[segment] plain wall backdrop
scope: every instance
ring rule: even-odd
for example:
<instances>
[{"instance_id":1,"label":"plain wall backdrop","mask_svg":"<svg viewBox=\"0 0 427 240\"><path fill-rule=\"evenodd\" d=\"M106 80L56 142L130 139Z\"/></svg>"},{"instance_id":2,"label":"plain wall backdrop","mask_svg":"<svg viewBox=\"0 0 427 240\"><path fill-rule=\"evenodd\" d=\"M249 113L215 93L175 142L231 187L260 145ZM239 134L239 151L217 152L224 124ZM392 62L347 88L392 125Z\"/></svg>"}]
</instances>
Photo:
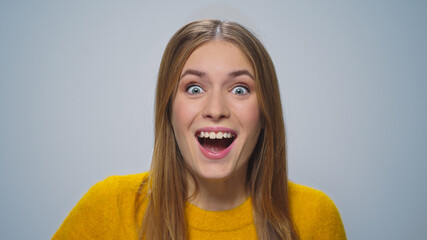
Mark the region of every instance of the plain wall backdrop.
<instances>
[{"instance_id":1,"label":"plain wall backdrop","mask_svg":"<svg viewBox=\"0 0 427 240\"><path fill-rule=\"evenodd\" d=\"M149 170L153 144L153 106L156 77L163 51L170 37L183 25L193 20L209 18L236 21L248 27L260 38L272 56L278 74L287 130L290 180L322 190L332 198L340 211L349 239L427 239L427 233L427 174L427 26L427 1L158 1L11 1L0 0L0 239L49 239L81 197L92 185L108 176L138 173Z\"/></svg>"}]
</instances>

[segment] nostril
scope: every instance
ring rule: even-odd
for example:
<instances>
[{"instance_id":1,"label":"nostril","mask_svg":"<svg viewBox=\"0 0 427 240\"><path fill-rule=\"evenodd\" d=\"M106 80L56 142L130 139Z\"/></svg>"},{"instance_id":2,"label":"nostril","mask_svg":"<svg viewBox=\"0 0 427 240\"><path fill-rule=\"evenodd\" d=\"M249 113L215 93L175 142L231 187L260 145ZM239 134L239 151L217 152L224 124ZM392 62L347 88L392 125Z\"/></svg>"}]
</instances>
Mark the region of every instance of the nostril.
<instances>
[{"instance_id":1,"label":"nostril","mask_svg":"<svg viewBox=\"0 0 427 240\"><path fill-rule=\"evenodd\" d=\"M203 117L206 118L210 119L217 120L229 117L230 114L228 110L229 109L223 109L215 111L206 111L203 113Z\"/></svg>"},{"instance_id":2,"label":"nostril","mask_svg":"<svg viewBox=\"0 0 427 240\"><path fill-rule=\"evenodd\" d=\"M219 119L226 118L226 115L224 114L219 115L218 113L218 115L212 114L205 114L204 117L206 118L215 119Z\"/></svg>"},{"instance_id":3,"label":"nostril","mask_svg":"<svg viewBox=\"0 0 427 240\"><path fill-rule=\"evenodd\" d=\"M205 107L203 111L203 117L215 120L218 120L223 118L227 118L230 114L230 112L226 104L220 96L214 96L216 97L211 97L206 103Z\"/></svg>"}]
</instances>

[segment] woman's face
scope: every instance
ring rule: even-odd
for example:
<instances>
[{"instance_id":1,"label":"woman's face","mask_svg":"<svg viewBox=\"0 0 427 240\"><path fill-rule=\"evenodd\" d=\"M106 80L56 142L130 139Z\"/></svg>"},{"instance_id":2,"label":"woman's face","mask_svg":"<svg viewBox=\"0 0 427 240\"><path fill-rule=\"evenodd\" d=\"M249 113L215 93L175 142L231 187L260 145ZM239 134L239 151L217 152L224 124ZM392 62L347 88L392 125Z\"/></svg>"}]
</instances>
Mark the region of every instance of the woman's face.
<instances>
[{"instance_id":1,"label":"woman's face","mask_svg":"<svg viewBox=\"0 0 427 240\"><path fill-rule=\"evenodd\" d=\"M261 128L260 113L255 89L254 72L250 62L239 48L226 41L216 40L207 43L197 48L190 56L183 68L172 107L172 123L176 139L183 158L196 175L196 177L208 180L220 180L243 175L245 178L249 158L257 142Z\"/></svg>"}]
</instances>

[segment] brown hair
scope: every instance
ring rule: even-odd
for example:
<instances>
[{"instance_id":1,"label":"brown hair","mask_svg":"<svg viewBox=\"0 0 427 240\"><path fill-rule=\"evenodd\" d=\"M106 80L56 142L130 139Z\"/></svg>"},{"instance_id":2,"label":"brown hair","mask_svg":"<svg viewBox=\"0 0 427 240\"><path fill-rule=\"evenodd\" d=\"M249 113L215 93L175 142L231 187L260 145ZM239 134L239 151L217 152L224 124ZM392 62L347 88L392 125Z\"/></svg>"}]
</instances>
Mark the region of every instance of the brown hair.
<instances>
[{"instance_id":1,"label":"brown hair","mask_svg":"<svg viewBox=\"0 0 427 240\"><path fill-rule=\"evenodd\" d=\"M299 239L290 218L288 201L286 150L285 131L278 83L274 66L270 57L266 50L257 38L249 31L237 23L214 20L204 20L189 23L176 32L169 42L165 50L159 70L155 106L155 139L152 163L149 178L141 184L141 188L149 186L145 200L147 201L140 236L147 239L171 239L178 240L187 238L187 227L185 217L185 203L188 198L185 176L189 171L181 155L175 139L171 121L171 110L174 94L178 84L180 74L187 59L196 48L209 41L216 40L228 41L236 45L247 57L252 64L255 74L255 85L261 114L262 128L259 138L248 164L247 182L251 195L255 222L258 238L263 240L286 239ZM137 200L137 206L142 205L141 201Z\"/></svg>"}]
</instances>

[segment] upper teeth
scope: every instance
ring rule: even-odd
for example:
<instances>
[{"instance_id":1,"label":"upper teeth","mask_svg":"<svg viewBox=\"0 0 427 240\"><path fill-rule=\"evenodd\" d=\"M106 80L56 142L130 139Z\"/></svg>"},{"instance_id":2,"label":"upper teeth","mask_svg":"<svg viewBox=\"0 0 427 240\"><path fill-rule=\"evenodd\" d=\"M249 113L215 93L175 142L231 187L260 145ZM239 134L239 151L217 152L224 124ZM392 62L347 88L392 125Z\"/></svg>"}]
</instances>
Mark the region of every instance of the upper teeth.
<instances>
[{"instance_id":1,"label":"upper teeth","mask_svg":"<svg viewBox=\"0 0 427 240\"><path fill-rule=\"evenodd\" d=\"M203 138L218 139L227 138L231 138L232 136L233 135L229 132L205 132L201 131L198 136L198 137Z\"/></svg>"}]
</instances>

